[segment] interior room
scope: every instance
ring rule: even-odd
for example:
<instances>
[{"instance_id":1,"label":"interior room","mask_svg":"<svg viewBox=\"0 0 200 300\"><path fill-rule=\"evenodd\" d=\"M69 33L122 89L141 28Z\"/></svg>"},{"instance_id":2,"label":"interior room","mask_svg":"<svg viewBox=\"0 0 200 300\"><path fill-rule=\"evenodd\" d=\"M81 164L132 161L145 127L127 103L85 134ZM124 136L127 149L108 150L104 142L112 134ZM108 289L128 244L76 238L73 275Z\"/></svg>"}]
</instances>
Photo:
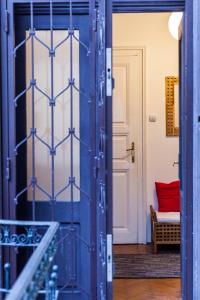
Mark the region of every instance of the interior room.
<instances>
[{"instance_id":1,"label":"interior room","mask_svg":"<svg viewBox=\"0 0 200 300\"><path fill-rule=\"evenodd\" d=\"M132 13L128 14L113 14L113 74L115 85L113 96L113 222L115 275L114 288L115 300L132 299L180 299L180 193L179 170L179 91L180 87L179 68L181 29L181 13ZM165 201L171 201L168 205Z\"/></svg>"}]
</instances>

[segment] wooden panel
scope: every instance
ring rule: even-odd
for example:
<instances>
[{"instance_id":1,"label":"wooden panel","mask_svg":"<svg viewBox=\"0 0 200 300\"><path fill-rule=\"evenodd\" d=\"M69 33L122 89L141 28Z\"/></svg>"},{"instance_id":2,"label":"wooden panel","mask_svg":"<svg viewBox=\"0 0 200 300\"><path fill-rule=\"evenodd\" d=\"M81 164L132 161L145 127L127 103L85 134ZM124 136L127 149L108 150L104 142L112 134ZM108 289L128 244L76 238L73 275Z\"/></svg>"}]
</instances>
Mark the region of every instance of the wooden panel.
<instances>
[{"instance_id":1,"label":"wooden panel","mask_svg":"<svg viewBox=\"0 0 200 300\"><path fill-rule=\"evenodd\" d=\"M113 139L113 159L126 159L127 157L126 146L127 148L127 136L114 136Z\"/></svg>"},{"instance_id":2,"label":"wooden panel","mask_svg":"<svg viewBox=\"0 0 200 300\"><path fill-rule=\"evenodd\" d=\"M128 231L128 204L126 200L128 199L128 188L127 173L125 172L114 172L113 177L113 196L115 200L113 211L113 218L114 230L119 228Z\"/></svg>"},{"instance_id":3,"label":"wooden panel","mask_svg":"<svg viewBox=\"0 0 200 300\"><path fill-rule=\"evenodd\" d=\"M120 171L118 170L122 171L126 171L130 169L130 165L128 161L126 160L113 160L113 169L114 173L116 171Z\"/></svg>"},{"instance_id":4,"label":"wooden panel","mask_svg":"<svg viewBox=\"0 0 200 300\"><path fill-rule=\"evenodd\" d=\"M127 99L127 93L126 89L127 85L127 65L125 64L115 64L113 68L114 75L115 81L115 87L113 93L114 104L113 107L113 123L123 123L123 125L126 121Z\"/></svg>"},{"instance_id":5,"label":"wooden panel","mask_svg":"<svg viewBox=\"0 0 200 300\"><path fill-rule=\"evenodd\" d=\"M129 133L129 129L128 125L124 125L124 124L122 125L118 124L114 124L113 129L113 135L125 135L123 134L128 135Z\"/></svg>"}]
</instances>

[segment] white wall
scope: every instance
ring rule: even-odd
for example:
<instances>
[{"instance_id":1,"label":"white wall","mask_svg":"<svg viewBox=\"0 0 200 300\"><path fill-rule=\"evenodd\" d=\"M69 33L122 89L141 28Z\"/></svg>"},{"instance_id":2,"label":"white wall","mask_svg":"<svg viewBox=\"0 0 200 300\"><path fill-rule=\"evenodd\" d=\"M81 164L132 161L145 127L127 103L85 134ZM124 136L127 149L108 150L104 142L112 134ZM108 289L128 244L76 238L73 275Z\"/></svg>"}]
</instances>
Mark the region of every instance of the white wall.
<instances>
[{"instance_id":1,"label":"white wall","mask_svg":"<svg viewBox=\"0 0 200 300\"><path fill-rule=\"evenodd\" d=\"M150 241L150 224L149 207L151 203L157 208L157 201L155 193L155 181L169 182L178 178L178 166L173 167L173 162L178 159L179 145L179 141L177 137L166 137L165 118L165 76L178 76L178 42L172 38L168 30L168 23L169 13L153 13L151 14L113 14L113 46L145 46L146 50L146 59L145 70L146 74L145 87L146 116L143 117L146 124L146 170L147 180L146 184L147 206L147 241ZM150 114L155 114L157 119L155 123L150 123L148 119Z\"/></svg>"}]
</instances>

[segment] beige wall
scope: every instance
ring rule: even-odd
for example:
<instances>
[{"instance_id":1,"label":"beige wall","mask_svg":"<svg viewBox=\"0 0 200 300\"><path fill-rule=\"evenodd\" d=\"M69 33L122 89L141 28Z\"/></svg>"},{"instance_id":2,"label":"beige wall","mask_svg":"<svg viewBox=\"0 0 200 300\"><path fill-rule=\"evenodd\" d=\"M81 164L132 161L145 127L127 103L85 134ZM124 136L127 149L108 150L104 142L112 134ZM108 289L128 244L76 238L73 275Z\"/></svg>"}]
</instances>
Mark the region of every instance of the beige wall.
<instances>
[{"instance_id":1,"label":"beige wall","mask_svg":"<svg viewBox=\"0 0 200 300\"><path fill-rule=\"evenodd\" d=\"M178 166L173 167L173 161L178 160L179 144L178 137L166 137L165 132L165 76L178 76L178 42L170 36L167 25L169 16L168 13L154 14L113 14L113 46L143 46L146 50L146 56L145 71L146 79L144 83L145 89L146 114L144 119L146 130L146 193L147 197L146 202L147 206L147 240L150 241L150 227L149 206L152 202L156 208L157 202L155 195L154 181L159 181L170 182L178 177ZM156 115L156 122L153 123L149 122L149 115Z\"/></svg>"}]
</instances>

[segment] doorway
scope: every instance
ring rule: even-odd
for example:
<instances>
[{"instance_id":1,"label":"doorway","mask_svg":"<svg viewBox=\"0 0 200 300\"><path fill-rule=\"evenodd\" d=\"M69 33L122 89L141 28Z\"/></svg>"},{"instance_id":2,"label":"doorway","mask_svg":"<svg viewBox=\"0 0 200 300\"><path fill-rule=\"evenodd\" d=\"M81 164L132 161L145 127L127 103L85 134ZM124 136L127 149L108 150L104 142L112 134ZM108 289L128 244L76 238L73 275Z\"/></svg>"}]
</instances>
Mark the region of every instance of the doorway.
<instances>
[{"instance_id":1,"label":"doorway","mask_svg":"<svg viewBox=\"0 0 200 300\"><path fill-rule=\"evenodd\" d=\"M113 194L114 244L120 244L120 246L114 246L114 253L124 252L128 255L143 253L149 251L151 237L150 203L158 210L158 201L155 189L155 182L158 181L167 183L178 180L179 174L178 160L179 154L179 136L168 136L167 132L166 91L166 77L179 77L179 42L171 36L168 27L169 13L144 13L138 14L131 13L127 14L113 14L113 71L115 82L115 88L113 94ZM175 289L180 295L180 280L175 281ZM128 246L123 244L148 244L144 246L140 245ZM164 280L159 283L165 285ZM178 109L174 112L178 115ZM128 29L131 28L131 35ZM134 71L137 76L134 78ZM177 95L178 102L180 97ZM131 191L135 190L135 194Z\"/></svg>"},{"instance_id":2,"label":"doorway","mask_svg":"<svg viewBox=\"0 0 200 300\"><path fill-rule=\"evenodd\" d=\"M179 145L179 140L178 136L171 137L167 136L166 119L165 79L168 75L177 77L179 72L178 41L172 38L168 29L168 22L170 13L154 13L150 14L113 14L113 69L115 80L115 88L113 94L113 159L114 223L114 243L120 243L120 235L126 235L127 225L132 228L131 238L121 238L121 243L145 243L149 241L150 233L146 233L146 227L150 225L149 218L146 225L146 212L151 203L156 205L156 199L154 181L171 181L178 178L178 165L173 163L178 161ZM126 34L131 23L133 35ZM132 148L132 141L134 150L127 150ZM135 191L134 197L131 188Z\"/></svg>"}]
</instances>

